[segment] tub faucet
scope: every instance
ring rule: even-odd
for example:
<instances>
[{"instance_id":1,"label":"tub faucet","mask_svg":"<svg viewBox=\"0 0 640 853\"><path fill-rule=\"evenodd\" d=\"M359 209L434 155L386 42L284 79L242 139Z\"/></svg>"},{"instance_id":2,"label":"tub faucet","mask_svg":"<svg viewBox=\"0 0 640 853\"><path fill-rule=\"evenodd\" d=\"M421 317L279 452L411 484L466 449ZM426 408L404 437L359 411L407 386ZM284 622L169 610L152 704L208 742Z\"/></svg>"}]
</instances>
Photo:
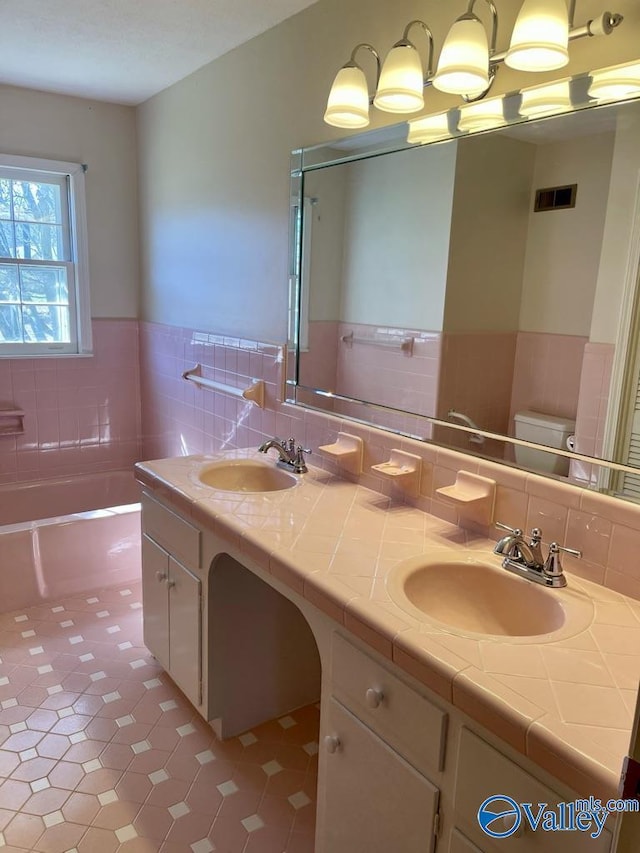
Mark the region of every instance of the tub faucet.
<instances>
[{"instance_id":1,"label":"tub faucet","mask_svg":"<svg viewBox=\"0 0 640 853\"><path fill-rule=\"evenodd\" d=\"M279 457L277 463L278 466L293 471L298 474L306 473L308 469L305 462L304 454L312 452L297 444L293 437L287 440L283 440L276 438L269 439L265 441L259 446L258 451L266 454L270 448L277 449Z\"/></svg>"},{"instance_id":2,"label":"tub faucet","mask_svg":"<svg viewBox=\"0 0 640 853\"><path fill-rule=\"evenodd\" d=\"M494 553L503 557L502 567L509 571L540 584L554 588L559 588L567 585L560 558L560 553L565 552L579 558L583 555L580 551L562 546L555 542L550 543L547 559L542 556L542 531L538 528L533 528L529 541L524 538L522 529L517 528L513 529L501 523L496 523L496 527L507 532L494 546Z\"/></svg>"}]
</instances>

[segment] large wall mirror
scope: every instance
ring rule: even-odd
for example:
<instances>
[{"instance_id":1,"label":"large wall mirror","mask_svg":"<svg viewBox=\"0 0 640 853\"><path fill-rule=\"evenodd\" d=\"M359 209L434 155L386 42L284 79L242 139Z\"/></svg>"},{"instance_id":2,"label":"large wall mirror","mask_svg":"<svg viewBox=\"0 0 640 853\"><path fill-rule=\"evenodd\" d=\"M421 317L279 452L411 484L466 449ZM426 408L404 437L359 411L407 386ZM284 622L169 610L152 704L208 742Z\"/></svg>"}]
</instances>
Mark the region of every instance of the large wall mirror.
<instances>
[{"instance_id":1,"label":"large wall mirror","mask_svg":"<svg viewBox=\"0 0 640 853\"><path fill-rule=\"evenodd\" d=\"M636 296L640 239L640 102L629 100L611 105L592 105L587 97L588 77L571 82L580 108L537 120L512 120L499 130L458 136L433 144L408 146L406 124L354 136L343 141L295 152L292 174L292 315L294 322L288 384L291 401L437 443L632 496L640 485L640 450L640 416L634 416L638 386ZM613 478L591 464L595 458L622 466ZM528 442L557 449L555 453L529 447Z\"/></svg>"}]
</instances>

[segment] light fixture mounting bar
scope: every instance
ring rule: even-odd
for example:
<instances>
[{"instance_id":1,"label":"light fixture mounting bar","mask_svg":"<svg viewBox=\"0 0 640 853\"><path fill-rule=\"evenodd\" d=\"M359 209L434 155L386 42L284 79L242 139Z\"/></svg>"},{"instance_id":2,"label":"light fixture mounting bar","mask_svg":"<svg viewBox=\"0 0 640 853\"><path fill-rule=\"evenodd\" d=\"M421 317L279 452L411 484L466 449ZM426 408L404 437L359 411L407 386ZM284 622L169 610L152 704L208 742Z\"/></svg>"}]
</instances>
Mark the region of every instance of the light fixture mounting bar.
<instances>
[{"instance_id":1,"label":"light fixture mounting bar","mask_svg":"<svg viewBox=\"0 0 640 853\"><path fill-rule=\"evenodd\" d=\"M569 42L575 41L587 37L592 37L611 34L615 28L621 24L624 19L622 15L605 11L597 18L592 19L580 26L572 26L568 35ZM503 51L490 57L491 64L499 64L503 62L508 51Z\"/></svg>"},{"instance_id":2,"label":"light fixture mounting bar","mask_svg":"<svg viewBox=\"0 0 640 853\"><path fill-rule=\"evenodd\" d=\"M411 44L408 37L411 29L417 26L420 27L426 36L428 44L428 57L426 70L424 78L425 87L430 81L433 75L434 41L433 35L431 29L422 20L414 19L407 24L403 32L402 41L397 44Z\"/></svg>"},{"instance_id":3,"label":"light fixture mounting bar","mask_svg":"<svg viewBox=\"0 0 640 853\"><path fill-rule=\"evenodd\" d=\"M498 21L498 16L497 9L492 0L485 0L491 12L492 24L492 31L489 46L490 58L495 53L497 41ZM468 15L474 15L474 7L477 0L470 0L467 12Z\"/></svg>"}]
</instances>

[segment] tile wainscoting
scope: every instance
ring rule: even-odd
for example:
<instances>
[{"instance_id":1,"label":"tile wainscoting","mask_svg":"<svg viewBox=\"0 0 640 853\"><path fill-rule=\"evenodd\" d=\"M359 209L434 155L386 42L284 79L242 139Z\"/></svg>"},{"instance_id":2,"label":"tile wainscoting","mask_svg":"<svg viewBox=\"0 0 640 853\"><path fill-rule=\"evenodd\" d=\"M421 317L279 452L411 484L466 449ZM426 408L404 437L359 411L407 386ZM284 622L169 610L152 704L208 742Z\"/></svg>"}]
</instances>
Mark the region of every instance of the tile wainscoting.
<instances>
[{"instance_id":1,"label":"tile wainscoting","mask_svg":"<svg viewBox=\"0 0 640 853\"><path fill-rule=\"evenodd\" d=\"M337 415L306 410L281 403L284 356L281 346L201 333L194 330L142 323L140 332L143 424L143 457L149 459L170 456L212 452L240 447L257 447L265 437L292 435L314 450L311 463L333 471L333 463L316 452L319 445L334 442L340 429L362 436L365 444L364 473L356 480L369 487L415 505L439 517L457 523L457 511L437 498L436 489L454 483L457 471L463 469L493 478L498 484L494 518L513 526L542 528L546 542L554 540L583 551L584 559L565 558L567 570L640 600L640 507L554 480L384 432L373 427L342 421ZM387 460L393 446L421 455L423 462L420 495L413 500L393 491L393 487L370 471L370 466ZM267 391L267 406L263 411L244 401L195 387L181 378L183 370L192 367L199 361L215 378L233 385L243 385L248 377L265 379ZM624 654L622 639L620 653Z\"/></svg>"},{"instance_id":2,"label":"tile wainscoting","mask_svg":"<svg viewBox=\"0 0 640 853\"><path fill-rule=\"evenodd\" d=\"M130 468L139 457L140 415L138 340L138 321L134 319L93 319L94 353L93 357L0 359L0 407L5 408L17 407L24 412L24 434L16 436L0 436L0 483L22 482L118 469Z\"/></svg>"}]
</instances>

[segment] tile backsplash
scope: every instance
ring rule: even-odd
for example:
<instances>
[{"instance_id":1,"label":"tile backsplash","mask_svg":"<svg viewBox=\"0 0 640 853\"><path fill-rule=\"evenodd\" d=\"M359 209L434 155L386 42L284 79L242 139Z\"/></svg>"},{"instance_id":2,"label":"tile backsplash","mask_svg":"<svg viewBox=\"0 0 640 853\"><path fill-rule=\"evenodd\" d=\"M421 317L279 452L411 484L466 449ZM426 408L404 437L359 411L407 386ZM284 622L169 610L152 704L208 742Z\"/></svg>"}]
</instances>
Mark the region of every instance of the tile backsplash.
<instances>
[{"instance_id":1,"label":"tile backsplash","mask_svg":"<svg viewBox=\"0 0 640 853\"><path fill-rule=\"evenodd\" d=\"M24 434L16 436L0 436L0 483L21 482L130 467L139 458L140 415L138 361L138 324L136 320L120 319L93 319L94 353L93 357L0 359L0 407L17 408L24 412Z\"/></svg>"},{"instance_id":2,"label":"tile backsplash","mask_svg":"<svg viewBox=\"0 0 640 853\"><path fill-rule=\"evenodd\" d=\"M313 411L281 403L284 354L281 346L200 333L196 330L141 323L140 338L144 458L211 452L227 448L257 446L265 437L293 435L314 452L310 463L336 472L335 463L316 451L320 445L334 443L340 430L362 437L365 445L364 472L358 477L341 472L343 476L403 502L409 502L448 521L458 523L457 510L437 497L436 489L453 483L460 468L496 480L497 488L494 518L512 526L541 527L547 544L552 540L583 551L582 561L566 556L565 567L577 574L640 600L640 506L612 498L569 484L411 439L403 438L365 425L342 421L337 414ZM423 470L419 497L409 498L370 470L372 465L388 460L392 449L397 447L422 456ZM203 374L232 385L243 386L249 378L263 378L267 384L267 407L263 410L241 400L195 387L181 378L182 372L200 362L203 366Z\"/></svg>"}]
</instances>

